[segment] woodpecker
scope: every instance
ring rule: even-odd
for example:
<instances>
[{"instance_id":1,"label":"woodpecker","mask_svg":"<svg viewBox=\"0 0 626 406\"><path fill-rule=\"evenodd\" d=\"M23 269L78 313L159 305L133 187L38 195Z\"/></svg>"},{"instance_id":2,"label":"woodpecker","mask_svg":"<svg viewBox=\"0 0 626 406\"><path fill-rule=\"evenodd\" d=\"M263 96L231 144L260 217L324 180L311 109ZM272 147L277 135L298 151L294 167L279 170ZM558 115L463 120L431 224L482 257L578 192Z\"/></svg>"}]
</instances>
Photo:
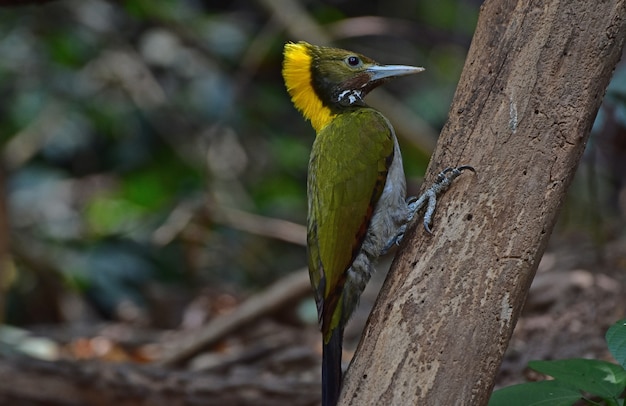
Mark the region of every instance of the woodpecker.
<instances>
[{"instance_id":1,"label":"woodpecker","mask_svg":"<svg viewBox=\"0 0 626 406\"><path fill-rule=\"evenodd\" d=\"M401 240L407 226L420 208L425 207L424 226L429 233L437 197L465 170L475 171L471 166L448 168L440 173L435 183L418 199L406 199L406 184L401 153L392 125L381 113L365 104L364 98L371 90L393 78L422 72L424 68L401 65L382 65L365 56L350 51L298 42L285 44L282 75L294 106L310 121L316 133L309 161L307 183L308 215L307 220L307 243L309 274L314 293L323 340L322 373L322 406L335 406L339 398L342 377L341 360L344 328L373 272L376 259Z\"/></svg>"}]
</instances>

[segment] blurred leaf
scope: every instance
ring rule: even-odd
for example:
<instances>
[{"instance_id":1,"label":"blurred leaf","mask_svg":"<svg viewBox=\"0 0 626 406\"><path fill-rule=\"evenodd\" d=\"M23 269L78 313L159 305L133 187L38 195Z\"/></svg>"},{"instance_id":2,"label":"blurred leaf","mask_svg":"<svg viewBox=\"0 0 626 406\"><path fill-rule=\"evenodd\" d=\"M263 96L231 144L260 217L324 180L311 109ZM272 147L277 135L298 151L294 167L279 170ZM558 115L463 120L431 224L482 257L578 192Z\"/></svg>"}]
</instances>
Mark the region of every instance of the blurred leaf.
<instances>
[{"instance_id":1,"label":"blurred leaf","mask_svg":"<svg viewBox=\"0 0 626 406\"><path fill-rule=\"evenodd\" d=\"M588 359L568 359L566 360L544 361L533 361L529 362L529 367L544 374L551 376L569 386L606 398L617 397L620 393L624 391L626 384L626 372L621 366L600 360Z\"/></svg>"},{"instance_id":2,"label":"blurred leaf","mask_svg":"<svg viewBox=\"0 0 626 406\"><path fill-rule=\"evenodd\" d=\"M286 136L280 138L274 137L271 142L271 156L278 160L279 163L282 170L285 170L290 172L295 171L305 174L309 158L310 143L294 137Z\"/></svg>"},{"instance_id":3,"label":"blurred leaf","mask_svg":"<svg viewBox=\"0 0 626 406\"><path fill-rule=\"evenodd\" d=\"M269 176L257 183L255 187L253 196L259 207L263 212L269 215L278 215L282 212L281 218L289 217L286 212L293 211L294 208L301 208L305 201L306 195L305 183L286 176L278 176Z\"/></svg>"},{"instance_id":4,"label":"blurred leaf","mask_svg":"<svg viewBox=\"0 0 626 406\"><path fill-rule=\"evenodd\" d=\"M583 397L579 392L556 381L543 381L520 384L507 387L494 391L488 404L490 406L570 406Z\"/></svg>"},{"instance_id":5,"label":"blurred leaf","mask_svg":"<svg viewBox=\"0 0 626 406\"><path fill-rule=\"evenodd\" d=\"M128 13L138 18L143 19L155 18L162 19L166 21L171 20L175 21L185 19L190 19L194 17L193 11L187 8L188 2L182 2L174 0L161 0L157 2L149 0L128 0L123 2L123 6Z\"/></svg>"},{"instance_id":6,"label":"blurred leaf","mask_svg":"<svg viewBox=\"0 0 626 406\"><path fill-rule=\"evenodd\" d=\"M136 229L141 223L141 221L146 212L145 208L133 202L115 197L104 196L100 196L91 201L87 206L85 211L87 223L90 231L97 236L104 236L114 234L123 234L128 233Z\"/></svg>"},{"instance_id":7,"label":"blurred leaf","mask_svg":"<svg viewBox=\"0 0 626 406\"><path fill-rule=\"evenodd\" d=\"M314 14L316 21L322 24L326 24L334 22L345 18L345 14L341 12L338 8L320 2L315 6Z\"/></svg>"},{"instance_id":8,"label":"blurred leaf","mask_svg":"<svg viewBox=\"0 0 626 406\"><path fill-rule=\"evenodd\" d=\"M450 31L464 33L471 35L475 28L478 15L476 8L467 3L454 0L442 0L444 1L432 2L425 1L417 3L417 14L424 23Z\"/></svg>"},{"instance_id":9,"label":"blurred leaf","mask_svg":"<svg viewBox=\"0 0 626 406\"><path fill-rule=\"evenodd\" d=\"M161 207L172 195L171 191L167 188L171 186L171 180L164 176L166 171L151 170L132 173L123 178L122 189L122 194L128 201L140 206L153 209Z\"/></svg>"},{"instance_id":10,"label":"blurred leaf","mask_svg":"<svg viewBox=\"0 0 626 406\"><path fill-rule=\"evenodd\" d=\"M85 61L91 48L79 37L75 31L64 32L60 31L59 32L49 33L46 34L45 39L48 43L47 48L51 55L52 60L68 67L80 67Z\"/></svg>"},{"instance_id":11,"label":"blurred leaf","mask_svg":"<svg viewBox=\"0 0 626 406\"><path fill-rule=\"evenodd\" d=\"M613 356L622 367L626 369L626 319L618 321L609 328L605 336L609 350Z\"/></svg>"}]
</instances>

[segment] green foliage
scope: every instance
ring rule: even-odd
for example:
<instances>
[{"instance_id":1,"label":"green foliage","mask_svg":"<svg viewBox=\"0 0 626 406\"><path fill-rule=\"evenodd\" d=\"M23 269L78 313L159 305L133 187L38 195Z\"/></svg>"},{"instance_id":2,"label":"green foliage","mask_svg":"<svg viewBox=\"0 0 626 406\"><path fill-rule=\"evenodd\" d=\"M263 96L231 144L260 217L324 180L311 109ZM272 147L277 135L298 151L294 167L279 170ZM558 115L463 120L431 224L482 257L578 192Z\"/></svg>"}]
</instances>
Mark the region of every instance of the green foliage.
<instances>
[{"instance_id":1,"label":"green foliage","mask_svg":"<svg viewBox=\"0 0 626 406\"><path fill-rule=\"evenodd\" d=\"M612 398L617 396L623 391L626 384L626 371L620 366L605 361L590 359L568 359L566 360L542 361L533 361L529 363L529 367L541 373L551 376L556 380L566 382L569 386L574 387L586 392L605 398Z\"/></svg>"},{"instance_id":2,"label":"green foliage","mask_svg":"<svg viewBox=\"0 0 626 406\"><path fill-rule=\"evenodd\" d=\"M531 369L554 378L553 380L520 384L493 391L489 406L541 406L545 405L570 406L581 400L593 405L604 404L610 406L624 404L624 400L621 396L626 388L626 372L624 365L626 358L626 320L620 320L607 330L606 339L609 350L614 357L622 365L618 365L604 361L591 359L573 359L549 361L533 361L528 364ZM603 403L599 403L591 398L600 398Z\"/></svg>"},{"instance_id":3,"label":"green foliage","mask_svg":"<svg viewBox=\"0 0 626 406\"><path fill-rule=\"evenodd\" d=\"M417 4L418 14L425 23L440 27L448 30L460 32L472 33L476 24L477 15L474 9L468 3L451 0L441 0L437 2L420 2Z\"/></svg>"},{"instance_id":4,"label":"green foliage","mask_svg":"<svg viewBox=\"0 0 626 406\"><path fill-rule=\"evenodd\" d=\"M612 355L623 368L626 368L626 320L620 320L609 328L605 336L609 349Z\"/></svg>"},{"instance_id":5,"label":"green foliage","mask_svg":"<svg viewBox=\"0 0 626 406\"><path fill-rule=\"evenodd\" d=\"M581 398L580 392L556 381L542 381L515 385L495 391L490 399L489 406L566 406L570 406Z\"/></svg>"}]
</instances>

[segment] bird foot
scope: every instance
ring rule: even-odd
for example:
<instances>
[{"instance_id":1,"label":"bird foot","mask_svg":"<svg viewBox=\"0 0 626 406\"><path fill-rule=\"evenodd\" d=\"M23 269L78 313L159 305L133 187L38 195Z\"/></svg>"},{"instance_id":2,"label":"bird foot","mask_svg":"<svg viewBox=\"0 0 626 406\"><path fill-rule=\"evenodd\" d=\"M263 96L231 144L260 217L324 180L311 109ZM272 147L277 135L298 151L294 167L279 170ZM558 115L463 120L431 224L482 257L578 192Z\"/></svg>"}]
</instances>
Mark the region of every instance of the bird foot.
<instances>
[{"instance_id":1,"label":"bird foot","mask_svg":"<svg viewBox=\"0 0 626 406\"><path fill-rule=\"evenodd\" d=\"M407 198L407 203L409 210L409 214L407 217L406 223L399 227L398 232L394 238L390 239L384 248L382 254L386 253L395 245L399 245L403 238L407 226L411 221L419 210L426 207L423 219L424 228L428 233L432 233L431 226L433 216L436 208L437 198L448 189L454 180L461 175L464 170L469 170L474 173L476 173L475 169L471 166L467 165L456 167L448 167L439 173L434 183L424 192L418 198L413 197Z\"/></svg>"},{"instance_id":2,"label":"bird foot","mask_svg":"<svg viewBox=\"0 0 626 406\"><path fill-rule=\"evenodd\" d=\"M411 221L417 212L424 207L427 207L423 217L423 222L425 230L429 233L432 233L431 226L432 220L436 207L437 197L447 190L455 179L461 175L464 170L469 170L476 174L475 170L472 166L466 165L456 167L448 167L439 173L434 183L423 193L417 199L412 201L409 205L410 214L409 215L408 221Z\"/></svg>"}]
</instances>

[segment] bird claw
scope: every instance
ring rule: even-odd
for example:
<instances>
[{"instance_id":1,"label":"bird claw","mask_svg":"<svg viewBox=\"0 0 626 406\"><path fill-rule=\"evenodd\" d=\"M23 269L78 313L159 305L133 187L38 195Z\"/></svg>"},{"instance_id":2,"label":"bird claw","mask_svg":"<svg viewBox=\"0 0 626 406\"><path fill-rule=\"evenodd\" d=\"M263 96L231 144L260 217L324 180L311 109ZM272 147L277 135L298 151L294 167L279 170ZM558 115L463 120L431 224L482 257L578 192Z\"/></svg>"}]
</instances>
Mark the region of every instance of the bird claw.
<instances>
[{"instance_id":1,"label":"bird claw","mask_svg":"<svg viewBox=\"0 0 626 406\"><path fill-rule=\"evenodd\" d=\"M432 230L430 226L429 222L425 221L427 220L425 219L423 224L424 226L425 231L429 234L432 234Z\"/></svg>"},{"instance_id":2,"label":"bird claw","mask_svg":"<svg viewBox=\"0 0 626 406\"><path fill-rule=\"evenodd\" d=\"M432 234L431 223L436 207L437 197L447 190L455 179L462 174L463 170L468 170L476 174L476 170L471 166L467 165L456 167L450 167L446 168L438 174L435 181L420 197L408 205L411 212L408 219L411 220L417 212L425 206L427 207L423 218L423 224L426 231L430 234Z\"/></svg>"},{"instance_id":3,"label":"bird claw","mask_svg":"<svg viewBox=\"0 0 626 406\"><path fill-rule=\"evenodd\" d=\"M398 230L397 234L387 242L380 255L384 255L395 245L399 245L403 238L408 224L411 222L417 212L426 206L426 210L423 217L423 224L427 233L432 234L431 226L436 206L437 196L446 191L457 177L461 175L464 170L469 170L476 174L475 170L472 166L466 165L456 167L450 167L446 168L438 174L434 183L424 192L418 197L409 197L406 201L409 211L406 221Z\"/></svg>"}]
</instances>

